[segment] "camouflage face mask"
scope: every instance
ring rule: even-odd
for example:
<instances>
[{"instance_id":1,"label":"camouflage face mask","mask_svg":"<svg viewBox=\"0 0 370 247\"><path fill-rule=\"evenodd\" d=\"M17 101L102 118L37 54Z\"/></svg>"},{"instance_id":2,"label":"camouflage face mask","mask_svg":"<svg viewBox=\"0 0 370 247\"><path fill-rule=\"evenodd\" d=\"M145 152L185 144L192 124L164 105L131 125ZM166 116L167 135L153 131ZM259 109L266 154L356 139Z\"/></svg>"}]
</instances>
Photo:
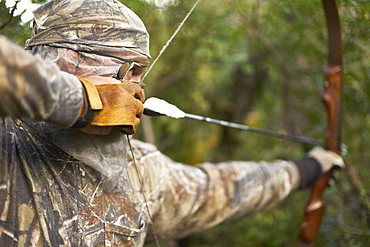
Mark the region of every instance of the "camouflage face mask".
<instances>
[{"instance_id":1,"label":"camouflage face mask","mask_svg":"<svg viewBox=\"0 0 370 247\"><path fill-rule=\"evenodd\" d=\"M137 15L128 8L116 0L54 0L45 4L34 12L35 21L34 22L33 37L27 41L26 49L31 50L36 46L41 45L46 45L59 48L66 48L78 51L82 51L99 54L108 54L125 51L132 53L137 55L137 59L143 66L147 65L150 57L149 50L149 35L143 23Z\"/></svg>"}]
</instances>

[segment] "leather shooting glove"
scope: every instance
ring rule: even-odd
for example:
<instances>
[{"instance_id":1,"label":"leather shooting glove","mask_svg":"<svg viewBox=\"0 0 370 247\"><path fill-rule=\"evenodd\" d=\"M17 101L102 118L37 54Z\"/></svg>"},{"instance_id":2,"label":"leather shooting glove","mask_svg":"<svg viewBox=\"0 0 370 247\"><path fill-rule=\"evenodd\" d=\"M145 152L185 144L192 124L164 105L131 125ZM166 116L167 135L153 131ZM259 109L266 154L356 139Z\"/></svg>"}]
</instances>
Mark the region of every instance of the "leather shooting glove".
<instances>
[{"instance_id":1,"label":"leather shooting glove","mask_svg":"<svg viewBox=\"0 0 370 247\"><path fill-rule=\"evenodd\" d=\"M325 173L332 169L334 167L341 168L341 169L345 168L345 166L344 161L340 155L334 152L325 149L321 147L317 146L310 151L307 156L312 158L316 160L320 165L323 173Z\"/></svg>"},{"instance_id":2,"label":"leather shooting glove","mask_svg":"<svg viewBox=\"0 0 370 247\"><path fill-rule=\"evenodd\" d=\"M143 103L145 100L145 95L143 89L136 83L128 81L121 81L121 84L107 84L95 85L89 80L85 78L79 78L85 89L88 105L88 109L82 118L83 119L73 126L79 128L85 127L88 123L92 126L107 127L115 127L120 129L120 131L126 134L132 134L136 132L136 129L140 122L140 118L144 112Z\"/></svg>"},{"instance_id":3,"label":"leather shooting glove","mask_svg":"<svg viewBox=\"0 0 370 247\"><path fill-rule=\"evenodd\" d=\"M325 149L321 147L315 147L302 159L295 162L299 170L301 179L300 189L309 187L315 184L320 178L323 174L333 169L344 169L345 165L344 161L342 157L336 153Z\"/></svg>"}]
</instances>

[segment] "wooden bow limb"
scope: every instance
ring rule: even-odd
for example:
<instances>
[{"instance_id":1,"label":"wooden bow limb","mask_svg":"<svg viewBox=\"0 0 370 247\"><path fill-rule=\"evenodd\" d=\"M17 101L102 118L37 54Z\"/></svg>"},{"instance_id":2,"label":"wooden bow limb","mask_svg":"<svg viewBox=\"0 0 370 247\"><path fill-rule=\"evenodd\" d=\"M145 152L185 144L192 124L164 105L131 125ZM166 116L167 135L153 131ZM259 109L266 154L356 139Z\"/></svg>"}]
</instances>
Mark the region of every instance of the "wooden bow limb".
<instances>
[{"instance_id":1,"label":"wooden bow limb","mask_svg":"<svg viewBox=\"0 0 370 247\"><path fill-rule=\"evenodd\" d=\"M322 99L326 107L327 113L328 123L325 146L326 149L341 154L341 117L343 96L342 95L342 82L343 78L342 63L342 46L340 26L339 16L335 0L323 0L323 7L325 12L328 34L328 65L324 72L324 92L322 96ZM322 177L311 190L311 195L305 209L305 214L302 222L299 236L301 241L299 246L313 246L316 239L325 208L325 204L323 198L323 194L333 171L330 171L325 174Z\"/></svg>"}]
</instances>

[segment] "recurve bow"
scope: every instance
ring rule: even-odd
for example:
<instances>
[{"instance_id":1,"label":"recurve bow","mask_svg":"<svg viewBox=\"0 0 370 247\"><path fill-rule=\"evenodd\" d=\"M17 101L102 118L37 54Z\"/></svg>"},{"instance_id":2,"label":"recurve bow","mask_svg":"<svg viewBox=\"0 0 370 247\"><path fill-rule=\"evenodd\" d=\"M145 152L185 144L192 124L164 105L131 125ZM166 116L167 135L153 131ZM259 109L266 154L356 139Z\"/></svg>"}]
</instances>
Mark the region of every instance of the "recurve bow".
<instances>
[{"instance_id":1,"label":"recurve bow","mask_svg":"<svg viewBox=\"0 0 370 247\"><path fill-rule=\"evenodd\" d=\"M322 97L323 102L326 107L328 121L325 145L325 148L340 154L341 150L341 127L342 95L342 82L343 78L342 63L342 45L340 23L336 0L323 0L322 2L326 18L326 22L328 37L328 64L324 71L324 91ZM332 175L332 171L327 172L329 173L324 174L316 184L312 188L310 198L305 209L305 214L302 222L299 237L300 235L300 242L299 246L313 246L318 233L318 230L324 213L325 205L323 198L324 191Z\"/></svg>"}]
</instances>

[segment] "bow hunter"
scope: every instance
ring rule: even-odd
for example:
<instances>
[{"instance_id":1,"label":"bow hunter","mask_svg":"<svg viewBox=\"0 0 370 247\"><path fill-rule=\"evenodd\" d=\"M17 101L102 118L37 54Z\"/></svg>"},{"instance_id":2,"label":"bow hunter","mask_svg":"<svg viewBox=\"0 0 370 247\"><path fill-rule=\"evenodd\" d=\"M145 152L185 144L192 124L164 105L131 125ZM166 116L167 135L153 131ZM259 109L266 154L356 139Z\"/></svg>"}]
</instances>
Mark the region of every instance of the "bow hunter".
<instances>
[{"instance_id":1,"label":"bow hunter","mask_svg":"<svg viewBox=\"0 0 370 247\"><path fill-rule=\"evenodd\" d=\"M141 19L128 8L116 0L51 0L34 12L33 35L27 42L25 51L14 44L4 36L0 36L0 113L1 117L0 202L0 246L142 246L146 242L181 238L228 221L239 219L269 208L296 190L312 186L324 172L329 171L334 165L344 167L343 159L336 153L319 148L315 148L299 161L276 160L271 162L243 161L226 161L218 164L206 163L192 166L175 162L163 154L153 145L132 139L129 135L136 132L143 110L144 92L140 84L140 79L149 63L149 35ZM128 153L128 144L133 150Z\"/></svg>"}]
</instances>

